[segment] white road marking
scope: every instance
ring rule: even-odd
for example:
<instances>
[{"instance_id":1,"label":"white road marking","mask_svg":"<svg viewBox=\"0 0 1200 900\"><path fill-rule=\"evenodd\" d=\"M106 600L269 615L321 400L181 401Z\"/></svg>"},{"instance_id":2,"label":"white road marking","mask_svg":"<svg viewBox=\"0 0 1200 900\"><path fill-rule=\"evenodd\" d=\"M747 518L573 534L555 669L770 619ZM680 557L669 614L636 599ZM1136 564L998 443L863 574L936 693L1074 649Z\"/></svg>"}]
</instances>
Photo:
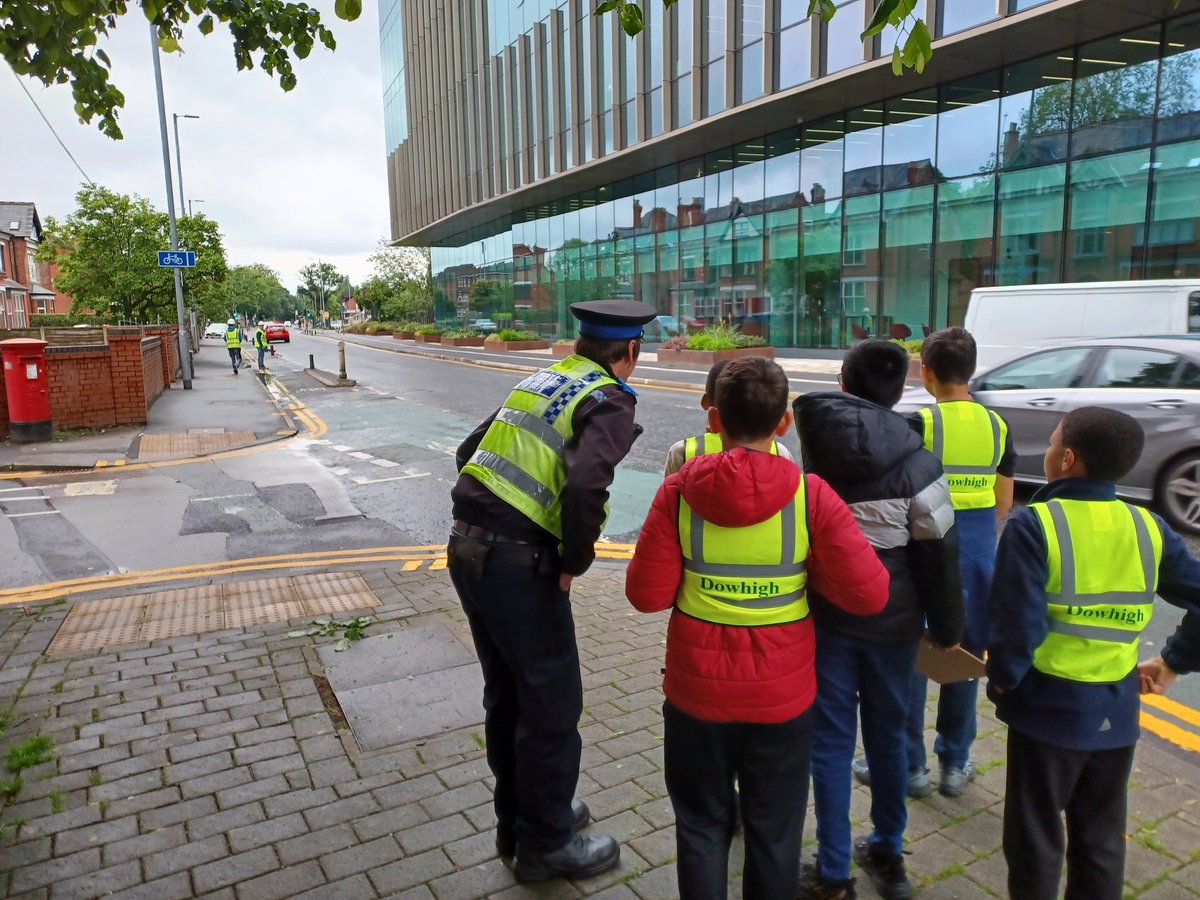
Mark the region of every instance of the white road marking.
<instances>
[{"instance_id":1,"label":"white road marking","mask_svg":"<svg viewBox=\"0 0 1200 900\"><path fill-rule=\"evenodd\" d=\"M361 477L355 477L350 480L359 485L364 485L384 483L421 477L428 477L431 473L417 473L378 479L369 479Z\"/></svg>"},{"instance_id":2,"label":"white road marking","mask_svg":"<svg viewBox=\"0 0 1200 900\"><path fill-rule=\"evenodd\" d=\"M370 460L371 464L386 468L397 467L401 465L400 463L386 459L375 458Z\"/></svg>"},{"instance_id":3,"label":"white road marking","mask_svg":"<svg viewBox=\"0 0 1200 900\"><path fill-rule=\"evenodd\" d=\"M48 515L57 514L61 514L59 510L49 510L45 511L22 513L7 514L7 518L16 518Z\"/></svg>"},{"instance_id":4,"label":"white road marking","mask_svg":"<svg viewBox=\"0 0 1200 900\"><path fill-rule=\"evenodd\" d=\"M350 469L346 467L331 468L331 472L335 475L339 476L343 476L349 473Z\"/></svg>"},{"instance_id":5,"label":"white road marking","mask_svg":"<svg viewBox=\"0 0 1200 900\"><path fill-rule=\"evenodd\" d=\"M237 494L205 497L195 498L190 498L190 502L196 503L201 502L222 501L225 500L256 496L251 493L241 493Z\"/></svg>"},{"instance_id":6,"label":"white road marking","mask_svg":"<svg viewBox=\"0 0 1200 900\"><path fill-rule=\"evenodd\" d=\"M40 490L36 487L12 487L8 488L0 488L0 493L31 491Z\"/></svg>"},{"instance_id":7,"label":"white road marking","mask_svg":"<svg viewBox=\"0 0 1200 900\"><path fill-rule=\"evenodd\" d=\"M350 452L353 448L348 446L342 445L334 445L333 449L339 452Z\"/></svg>"},{"instance_id":8,"label":"white road marking","mask_svg":"<svg viewBox=\"0 0 1200 900\"><path fill-rule=\"evenodd\" d=\"M16 502L43 501L48 502L48 498L43 496L32 496L28 497L10 497L0 499L0 504L6 504Z\"/></svg>"},{"instance_id":9,"label":"white road marking","mask_svg":"<svg viewBox=\"0 0 1200 900\"><path fill-rule=\"evenodd\" d=\"M374 455L360 451L354 451L347 454L352 457L361 460L370 460L374 459Z\"/></svg>"},{"instance_id":10,"label":"white road marking","mask_svg":"<svg viewBox=\"0 0 1200 900\"><path fill-rule=\"evenodd\" d=\"M115 493L118 483L115 479L93 482L71 483L64 485L64 495L68 497L79 496L107 496Z\"/></svg>"}]
</instances>

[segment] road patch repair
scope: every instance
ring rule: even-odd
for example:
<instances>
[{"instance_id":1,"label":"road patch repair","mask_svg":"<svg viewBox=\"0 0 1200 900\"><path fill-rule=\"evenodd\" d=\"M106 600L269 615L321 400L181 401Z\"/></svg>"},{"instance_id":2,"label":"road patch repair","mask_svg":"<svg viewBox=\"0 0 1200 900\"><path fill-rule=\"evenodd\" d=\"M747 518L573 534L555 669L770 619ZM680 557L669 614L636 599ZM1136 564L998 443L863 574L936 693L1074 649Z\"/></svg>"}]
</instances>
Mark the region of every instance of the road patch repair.
<instances>
[{"instance_id":1,"label":"road patch repair","mask_svg":"<svg viewBox=\"0 0 1200 900\"><path fill-rule=\"evenodd\" d=\"M376 608L381 601L357 573L335 572L226 582L76 603L59 628L45 653L49 656L99 650L120 645L324 615L339 615Z\"/></svg>"},{"instance_id":2,"label":"road patch repair","mask_svg":"<svg viewBox=\"0 0 1200 900\"><path fill-rule=\"evenodd\" d=\"M364 751L380 750L482 724L482 674L471 650L444 624L437 623L374 636L355 642L350 652L338 653L331 644L318 647L315 653L359 748Z\"/></svg>"}]
</instances>

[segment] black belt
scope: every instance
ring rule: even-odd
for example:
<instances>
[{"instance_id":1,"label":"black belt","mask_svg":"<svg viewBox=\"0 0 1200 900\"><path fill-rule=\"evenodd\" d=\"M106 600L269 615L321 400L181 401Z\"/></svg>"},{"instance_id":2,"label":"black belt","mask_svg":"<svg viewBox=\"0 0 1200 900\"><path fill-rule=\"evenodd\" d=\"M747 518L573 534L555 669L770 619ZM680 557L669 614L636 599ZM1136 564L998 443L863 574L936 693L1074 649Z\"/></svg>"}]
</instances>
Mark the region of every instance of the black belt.
<instances>
[{"instance_id":1,"label":"black belt","mask_svg":"<svg viewBox=\"0 0 1200 900\"><path fill-rule=\"evenodd\" d=\"M473 525L461 520L455 520L453 527L453 532L459 535L488 543L521 545L541 549L543 545L534 542L513 538L503 534L489 530L481 526Z\"/></svg>"}]
</instances>

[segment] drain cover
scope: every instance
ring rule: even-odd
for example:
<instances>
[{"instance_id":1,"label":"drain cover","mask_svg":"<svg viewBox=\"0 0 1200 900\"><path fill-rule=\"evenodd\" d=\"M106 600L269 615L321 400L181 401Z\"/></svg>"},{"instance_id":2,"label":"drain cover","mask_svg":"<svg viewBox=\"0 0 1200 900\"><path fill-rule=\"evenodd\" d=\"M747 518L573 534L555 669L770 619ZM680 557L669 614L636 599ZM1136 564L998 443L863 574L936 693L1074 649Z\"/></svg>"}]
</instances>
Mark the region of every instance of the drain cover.
<instances>
[{"instance_id":1,"label":"drain cover","mask_svg":"<svg viewBox=\"0 0 1200 900\"><path fill-rule=\"evenodd\" d=\"M375 750L438 735L446 731L482 724L483 678L472 652L444 625L436 624L372 637L356 642L348 652L336 653L329 644L318 649L318 656L358 744L364 750Z\"/></svg>"}]
</instances>

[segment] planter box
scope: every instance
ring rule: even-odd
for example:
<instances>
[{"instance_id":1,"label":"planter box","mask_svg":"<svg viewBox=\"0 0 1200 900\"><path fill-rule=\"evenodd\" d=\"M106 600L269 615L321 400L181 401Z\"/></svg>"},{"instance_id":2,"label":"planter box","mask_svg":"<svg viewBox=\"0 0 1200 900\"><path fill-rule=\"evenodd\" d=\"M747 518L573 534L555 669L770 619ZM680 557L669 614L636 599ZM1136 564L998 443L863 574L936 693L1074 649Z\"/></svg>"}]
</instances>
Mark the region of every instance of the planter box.
<instances>
[{"instance_id":1,"label":"planter box","mask_svg":"<svg viewBox=\"0 0 1200 900\"><path fill-rule=\"evenodd\" d=\"M485 339L481 336L477 337L447 337L443 336L441 342L443 346L450 347L483 347Z\"/></svg>"},{"instance_id":2,"label":"planter box","mask_svg":"<svg viewBox=\"0 0 1200 900\"><path fill-rule=\"evenodd\" d=\"M412 340L415 336L415 332L401 332L393 332L393 338L399 340Z\"/></svg>"},{"instance_id":3,"label":"planter box","mask_svg":"<svg viewBox=\"0 0 1200 900\"><path fill-rule=\"evenodd\" d=\"M442 341L442 335L427 335L415 334L412 339L418 343L440 344Z\"/></svg>"},{"instance_id":4,"label":"planter box","mask_svg":"<svg viewBox=\"0 0 1200 900\"><path fill-rule=\"evenodd\" d=\"M491 340L487 340L484 344L485 349L502 352L546 349L551 346L548 341L542 340L504 341Z\"/></svg>"},{"instance_id":5,"label":"planter box","mask_svg":"<svg viewBox=\"0 0 1200 900\"><path fill-rule=\"evenodd\" d=\"M575 350L575 342L564 344L555 343L551 347L553 356L557 358L564 358L574 354Z\"/></svg>"},{"instance_id":6,"label":"planter box","mask_svg":"<svg viewBox=\"0 0 1200 900\"><path fill-rule=\"evenodd\" d=\"M658 349L657 358L659 362L669 366L680 365L698 365L711 366L718 361L735 359L747 356L763 356L773 359L776 354L771 346L712 351L696 350L670 350Z\"/></svg>"}]
</instances>

